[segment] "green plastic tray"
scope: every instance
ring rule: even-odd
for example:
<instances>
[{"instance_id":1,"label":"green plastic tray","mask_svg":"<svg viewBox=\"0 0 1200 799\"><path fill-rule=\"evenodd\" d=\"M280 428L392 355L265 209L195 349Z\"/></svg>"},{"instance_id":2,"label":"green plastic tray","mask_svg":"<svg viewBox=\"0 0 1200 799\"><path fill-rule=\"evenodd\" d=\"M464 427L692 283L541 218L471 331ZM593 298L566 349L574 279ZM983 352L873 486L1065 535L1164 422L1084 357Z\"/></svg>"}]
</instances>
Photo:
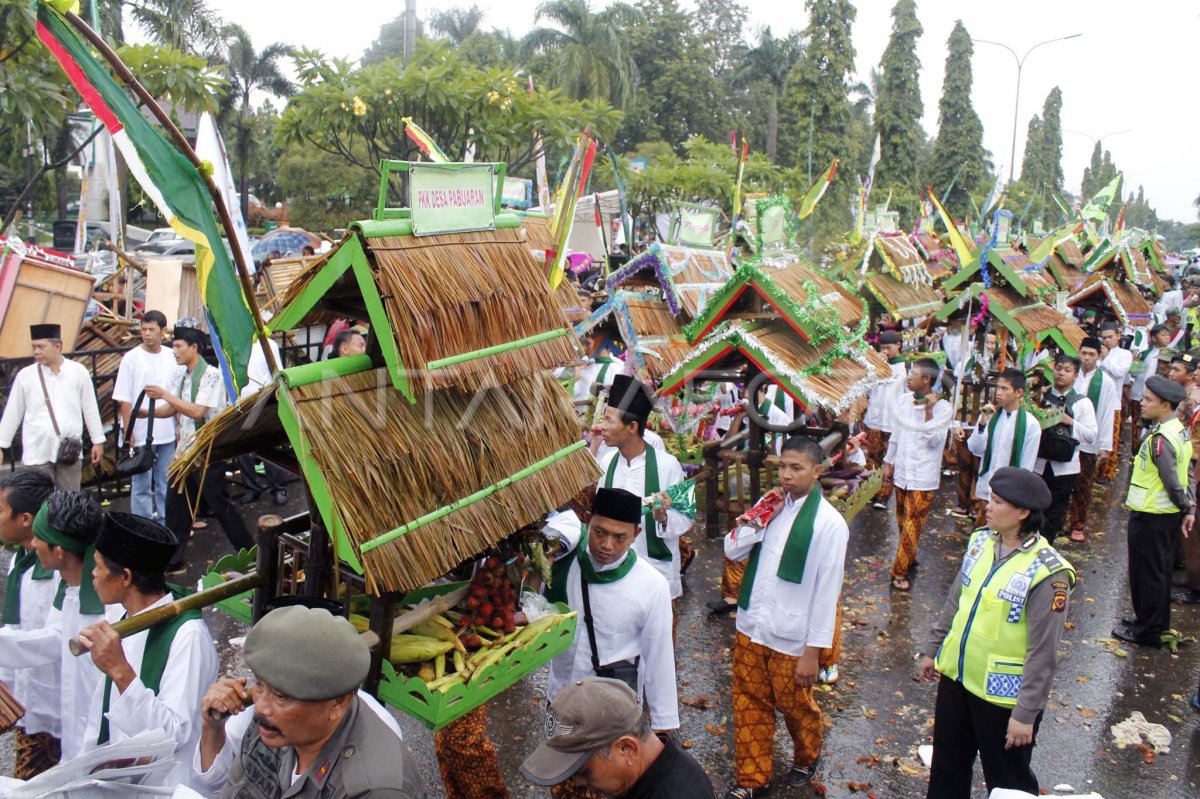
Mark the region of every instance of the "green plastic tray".
<instances>
[{"instance_id":1,"label":"green plastic tray","mask_svg":"<svg viewBox=\"0 0 1200 799\"><path fill-rule=\"evenodd\" d=\"M387 660L382 665L382 677L377 698L419 720L432 730L438 730L495 697L566 649L574 639L577 619L573 616L555 625L524 646L510 653L467 684L457 684L444 693L437 691L430 692L422 679L397 673ZM570 613L570 608L559 602L556 606L561 613Z\"/></svg>"}]
</instances>

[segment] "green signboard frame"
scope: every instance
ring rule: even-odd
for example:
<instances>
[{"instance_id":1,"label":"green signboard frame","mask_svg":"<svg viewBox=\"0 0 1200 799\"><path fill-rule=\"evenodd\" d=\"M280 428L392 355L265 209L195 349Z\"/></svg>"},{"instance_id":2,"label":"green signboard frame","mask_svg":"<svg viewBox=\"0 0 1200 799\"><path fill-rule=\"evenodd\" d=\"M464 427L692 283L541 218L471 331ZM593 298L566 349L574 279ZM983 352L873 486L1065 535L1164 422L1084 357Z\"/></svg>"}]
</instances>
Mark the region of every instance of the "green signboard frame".
<instances>
[{"instance_id":1,"label":"green signboard frame","mask_svg":"<svg viewBox=\"0 0 1200 799\"><path fill-rule=\"evenodd\" d=\"M496 228L496 215L500 212L502 192L497 191L497 185L503 185L506 169L505 163L441 163L383 160L380 164L380 186L374 221L405 219L412 223L412 235L423 236L491 230ZM391 176L398 173L408 177L408 207L389 207L387 203Z\"/></svg>"}]
</instances>

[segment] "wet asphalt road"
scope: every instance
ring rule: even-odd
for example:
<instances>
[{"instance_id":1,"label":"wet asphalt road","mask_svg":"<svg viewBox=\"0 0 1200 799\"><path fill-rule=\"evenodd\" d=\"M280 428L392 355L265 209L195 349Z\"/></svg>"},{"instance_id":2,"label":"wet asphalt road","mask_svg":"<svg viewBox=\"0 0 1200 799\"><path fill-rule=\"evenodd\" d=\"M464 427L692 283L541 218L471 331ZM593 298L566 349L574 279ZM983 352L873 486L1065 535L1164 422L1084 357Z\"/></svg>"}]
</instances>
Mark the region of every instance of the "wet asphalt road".
<instances>
[{"instance_id":1,"label":"wet asphalt road","mask_svg":"<svg viewBox=\"0 0 1200 799\"><path fill-rule=\"evenodd\" d=\"M1189 799L1200 796L1200 716L1186 704L1200 674L1200 644L1182 648L1177 655L1106 642L1115 621L1129 612L1125 557L1125 511L1119 507L1128 468L1123 467L1112 487L1096 487L1088 543L1060 542L1061 550L1076 566L1080 579L1072 601L1057 674L1032 762L1045 792L1063 782L1082 794L1093 790L1107 799L1142 797ZM915 682L913 655L959 566L969 527L945 514L953 502L953 479L945 477L920 545L920 564L911 593L890 592L888 575L897 537L892 512L866 509L852 523L843 602L843 652L839 685L817 695L828 725L818 785L799 790L781 787L792 750L781 721L776 732L776 796L868 797L923 797L928 773L917 757L917 746L931 741L935 684ZM677 650L682 726L678 737L709 773L719 796L732 782L731 650L734 620L709 616L704 603L716 595L721 565L720 541L698 541L700 551L687 575ZM490 703L490 729L512 797L546 797L548 792L523 783L516 768L543 736L544 668ZM1134 749L1116 749L1108 728L1135 711L1170 730L1171 751L1148 757ZM401 715L405 736L416 755L431 797L443 796L430 734L419 722ZM211 519L208 531L197 531L189 551L194 564L186 577L192 582L225 547L219 526ZM227 671L242 670L234 640L245 634L244 627L211 610L207 614ZM1200 635L1200 607L1174 605L1171 624L1181 631ZM267 501L246 507L247 522L280 510ZM11 772L11 735L0 739L0 769ZM978 767L975 797L986 794ZM286 513L299 508L295 487Z\"/></svg>"}]
</instances>

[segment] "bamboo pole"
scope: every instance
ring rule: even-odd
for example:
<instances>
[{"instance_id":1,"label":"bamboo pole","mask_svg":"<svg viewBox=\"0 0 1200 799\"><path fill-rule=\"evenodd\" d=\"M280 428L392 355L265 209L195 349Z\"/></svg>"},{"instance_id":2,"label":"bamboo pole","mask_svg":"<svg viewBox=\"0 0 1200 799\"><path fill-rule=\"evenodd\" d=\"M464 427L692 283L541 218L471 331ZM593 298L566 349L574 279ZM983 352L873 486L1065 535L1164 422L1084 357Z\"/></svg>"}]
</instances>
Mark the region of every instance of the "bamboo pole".
<instances>
[{"instance_id":1,"label":"bamboo pole","mask_svg":"<svg viewBox=\"0 0 1200 799\"><path fill-rule=\"evenodd\" d=\"M207 607L250 590L258 588L263 584L263 577L257 572L252 572L243 576L227 581L208 589L194 593L172 602L116 622L112 626L121 638L128 637L175 618L187 611ZM76 658L88 651L78 638L72 638L67 644L70 651Z\"/></svg>"},{"instance_id":2,"label":"bamboo pole","mask_svg":"<svg viewBox=\"0 0 1200 799\"><path fill-rule=\"evenodd\" d=\"M167 132L176 146L195 167L209 193L221 222L227 233L230 247L248 306L252 314L260 345L271 373L277 372L279 366L269 345L269 339L255 295L245 255L235 234L235 229L222 195L210 176L203 168L203 163L183 135L153 97L140 83L129 69L96 31L75 13L67 12L64 16L72 25L103 57L122 81L129 86Z\"/></svg>"}]
</instances>

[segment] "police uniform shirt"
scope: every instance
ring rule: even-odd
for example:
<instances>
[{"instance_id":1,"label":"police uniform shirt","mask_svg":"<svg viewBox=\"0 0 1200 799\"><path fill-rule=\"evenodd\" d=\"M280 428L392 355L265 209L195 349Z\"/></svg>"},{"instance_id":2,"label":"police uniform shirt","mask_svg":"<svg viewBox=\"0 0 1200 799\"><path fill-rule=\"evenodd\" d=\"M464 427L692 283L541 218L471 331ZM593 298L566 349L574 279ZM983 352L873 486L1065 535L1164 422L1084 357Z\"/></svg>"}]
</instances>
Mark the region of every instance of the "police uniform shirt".
<instances>
[{"instance_id":1,"label":"police uniform shirt","mask_svg":"<svg viewBox=\"0 0 1200 799\"><path fill-rule=\"evenodd\" d=\"M1181 511L1187 511L1194 503L1194 460L1189 462L1187 485L1181 485L1178 476L1178 463L1174 449L1163 442L1161 436L1156 437L1159 425L1154 425L1147 434L1142 446L1149 447L1151 460L1157 470L1168 498Z\"/></svg>"},{"instance_id":2,"label":"police uniform shirt","mask_svg":"<svg viewBox=\"0 0 1200 799\"><path fill-rule=\"evenodd\" d=\"M1053 574L1028 590L1024 606L1027 628L1028 646L1017 703L1012 712L1012 718L1022 724L1033 724L1038 713L1044 709L1056 668L1057 648L1063 632L1070 601L1069 579L1059 574ZM921 651L922 655L935 659L958 610L962 589L963 571L970 571L966 564L956 575L941 613ZM1027 551L1039 543L1039 534L1031 535L1018 547L1005 553L998 533L992 532L991 537L995 552L995 564L999 565L1019 552Z\"/></svg>"}]
</instances>

